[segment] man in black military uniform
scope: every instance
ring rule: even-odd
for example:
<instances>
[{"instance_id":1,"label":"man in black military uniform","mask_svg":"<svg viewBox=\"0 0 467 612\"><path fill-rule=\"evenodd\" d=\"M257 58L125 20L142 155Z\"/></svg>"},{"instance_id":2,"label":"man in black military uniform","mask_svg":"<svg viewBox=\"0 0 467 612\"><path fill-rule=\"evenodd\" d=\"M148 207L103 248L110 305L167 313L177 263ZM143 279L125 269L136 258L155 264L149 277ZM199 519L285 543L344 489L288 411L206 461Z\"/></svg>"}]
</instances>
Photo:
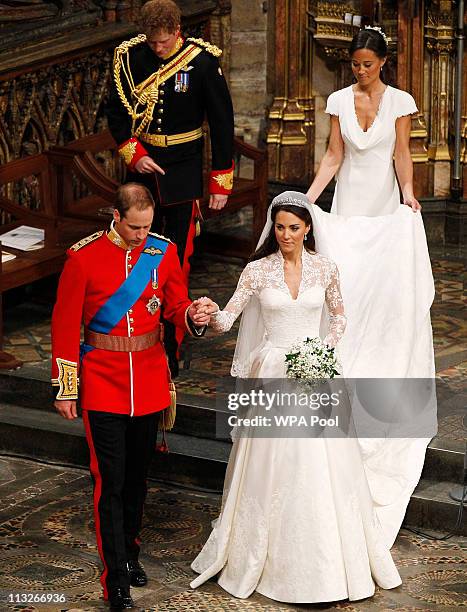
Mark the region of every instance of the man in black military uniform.
<instances>
[{"instance_id":1,"label":"man in black military uniform","mask_svg":"<svg viewBox=\"0 0 467 612\"><path fill-rule=\"evenodd\" d=\"M231 192L233 180L233 111L230 95L218 59L222 52L216 47L200 39L183 39L180 33L181 12L172 0L150 0L141 8L141 22L144 33L120 44L115 51L113 67L113 84L107 111L109 128L128 167L127 181L144 183L152 192L157 203L155 222L152 229L167 236L175 242L185 277L188 283L189 265L199 214L198 200L203 194L203 142L202 125L206 116L209 124L212 156L212 169L209 182L210 207L218 210L224 207ZM175 332L169 324L165 332L165 343L172 372L177 372Z\"/></svg>"}]
</instances>

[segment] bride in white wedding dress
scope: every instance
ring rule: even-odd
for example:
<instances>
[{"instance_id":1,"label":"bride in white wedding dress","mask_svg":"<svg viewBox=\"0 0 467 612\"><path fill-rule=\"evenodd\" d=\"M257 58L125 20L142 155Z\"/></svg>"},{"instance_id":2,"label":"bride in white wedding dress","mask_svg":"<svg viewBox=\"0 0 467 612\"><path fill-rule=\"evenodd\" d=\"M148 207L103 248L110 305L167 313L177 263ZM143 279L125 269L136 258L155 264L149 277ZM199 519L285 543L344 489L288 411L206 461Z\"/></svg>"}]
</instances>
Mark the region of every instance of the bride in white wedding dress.
<instances>
[{"instance_id":1,"label":"bride in white wedding dress","mask_svg":"<svg viewBox=\"0 0 467 612\"><path fill-rule=\"evenodd\" d=\"M235 436L227 470L221 512L205 545L191 566L199 575L190 585L195 588L217 574L219 585L236 597L247 598L254 590L278 602L309 603L362 599L374 595L375 583L386 589L397 587L401 582L375 512L356 439L277 437L273 438ZM337 267L331 260L315 252L310 213L313 207L302 193L286 192L272 202L259 248L242 273L236 291L223 311L211 302L213 314L210 325L218 334L227 331L243 310L243 316L232 368L233 376L256 378L286 378L285 355L295 341L319 336L323 313L327 312L328 332L323 341L334 348L345 331L345 318Z\"/></svg>"},{"instance_id":2,"label":"bride in white wedding dress","mask_svg":"<svg viewBox=\"0 0 467 612\"><path fill-rule=\"evenodd\" d=\"M418 111L414 99L407 93L384 84L380 77L387 54L387 43L382 32L371 28L360 31L353 39L349 52L356 84L335 92L329 96L326 110L331 116L331 133L328 149L307 195L311 202L315 202L330 180L338 173L331 214L324 213L318 206L311 207L317 250L335 261L340 271L342 293L348 322L346 333L338 347L346 378L434 379L435 374L430 309L434 296L434 285L420 207L413 193L413 169L409 146L411 115ZM380 438L360 440L370 490L388 543L392 545L400 528L410 497L419 480L429 439L435 432L436 399L433 393L428 403L433 423L430 433L421 432L418 438L393 438L382 429ZM401 206L396 174L400 185L403 202Z\"/></svg>"}]
</instances>

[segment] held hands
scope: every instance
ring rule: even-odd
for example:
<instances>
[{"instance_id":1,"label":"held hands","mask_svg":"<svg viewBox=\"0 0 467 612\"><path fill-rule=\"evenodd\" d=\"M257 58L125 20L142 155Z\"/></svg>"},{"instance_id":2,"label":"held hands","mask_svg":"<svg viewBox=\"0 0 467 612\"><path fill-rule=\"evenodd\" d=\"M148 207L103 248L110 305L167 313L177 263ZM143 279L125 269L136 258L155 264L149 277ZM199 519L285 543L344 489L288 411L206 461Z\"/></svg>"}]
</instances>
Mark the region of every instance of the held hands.
<instances>
[{"instance_id":1,"label":"held hands","mask_svg":"<svg viewBox=\"0 0 467 612\"><path fill-rule=\"evenodd\" d=\"M193 322L197 326L201 326L208 325L210 321L211 315L219 310L218 305L209 298L203 297L194 301L188 311L188 314Z\"/></svg>"},{"instance_id":2,"label":"held hands","mask_svg":"<svg viewBox=\"0 0 467 612\"><path fill-rule=\"evenodd\" d=\"M420 204L416 198L412 195L405 197L404 195L403 200L403 204L408 206L412 208L413 212L416 212L421 211L422 208Z\"/></svg>"},{"instance_id":3,"label":"held hands","mask_svg":"<svg viewBox=\"0 0 467 612\"><path fill-rule=\"evenodd\" d=\"M77 418L77 413L76 400L55 400L54 405L59 414L63 417L70 420Z\"/></svg>"},{"instance_id":4,"label":"held hands","mask_svg":"<svg viewBox=\"0 0 467 612\"><path fill-rule=\"evenodd\" d=\"M209 204L209 208L215 210L221 210L226 204L228 199L228 195L216 194L211 194L210 197Z\"/></svg>"},{"instance_id":5,"label":"held hands","mask_svg":"<svg viewBox=\"0 0 467 612\"><path fill-rule=\"evenodd\" d=\"M165 176L165 171L148 156L146 155L141 157L135 165L135 170L140 173L150 173L157 172Z\"/></svg>"}]
</instances>

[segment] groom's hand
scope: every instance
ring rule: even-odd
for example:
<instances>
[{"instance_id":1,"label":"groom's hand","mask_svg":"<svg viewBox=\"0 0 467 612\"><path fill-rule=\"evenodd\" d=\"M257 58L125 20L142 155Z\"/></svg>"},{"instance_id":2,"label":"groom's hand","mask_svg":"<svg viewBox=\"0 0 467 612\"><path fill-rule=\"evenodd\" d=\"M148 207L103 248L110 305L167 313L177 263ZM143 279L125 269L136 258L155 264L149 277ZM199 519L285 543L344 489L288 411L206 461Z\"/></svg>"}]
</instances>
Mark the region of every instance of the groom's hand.
<instances>
[{"instance_id":1,"label":"groom's hand","mask_svg":"<svg viewBox=\"0 0 467 612\"><path fill-rule=\"evenodd\" d=\"M54 405L59 414L66 419L71 420L77 418L76 400L55 400Z\"/></svg>"},{"instance_id":2,"label":"groom's hand","mask_svg":"<svg viewBox=\"0 0 467 612\"><path fill-rule=\"evenodd\" d=\"M208 298L204 297L198 299L193 302L188 311L188 315L196 326L203 326L209 324L211 314L218 310L218 305Z\"/></svg>"},{"instance_id":3,"label":"groom's hand","mask_svg":"<svg viewBox=\"0 0 467 612\"><path fill-rule=\"evenodd\" d=\"M198 300L197 299L198 306L198 310L205 313L210 315L218 311L219 310L219 306L213 301L209 298L207 297L203 297Z\"/></svg>"}]
</instances>

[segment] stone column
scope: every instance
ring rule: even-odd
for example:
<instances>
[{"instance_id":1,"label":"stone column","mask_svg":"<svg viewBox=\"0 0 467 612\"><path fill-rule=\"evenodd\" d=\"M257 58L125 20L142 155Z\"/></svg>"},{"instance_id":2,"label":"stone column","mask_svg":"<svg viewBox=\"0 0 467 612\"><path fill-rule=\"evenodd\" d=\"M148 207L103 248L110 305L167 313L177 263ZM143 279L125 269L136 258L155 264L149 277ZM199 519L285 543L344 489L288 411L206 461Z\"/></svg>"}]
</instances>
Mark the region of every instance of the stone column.
<instances>
[{"instance_id":1,"label":"stone column","mask_svg":"<svg viewBox=\"0 0 467 612\"><path fill-rule=\"evenodd\" d=\"M450 167L451 157L449 149L449 120L452 115L453 105L452 95L454 78L454 24L455 8L452 0L433 0L427 12L427 20L425 28L426 47L430 55L428 64L429 68L428 87L430 103L429 112L430 121L429 132L428 157L433 164L433 196L450 197Z\"/></svg>"},{"instance_id":2,"label":"stone column","mask_svg":"<svg viewBox=\"0 0 467 612\"><path fill-rule=\"evenodd\" d=\"M409 5L400 2L398 14L397 49L397 83L398 87L412 94L415 99L419 112L412 117L410 148L414 165L414 189L416 197L420 197L432 195L433 189L433 181L428 163L428 150L427 146L428 132L424 113L425 109L424 90L424 40L423 36L424 20L424 9L422 0L417 16L412 17L409 13Z\"/></svg>"},{"instance_id":3,"label":"stone column","mask_svg":"<svg viewBox=\"0 0 467 612\"><path fill-rule=\"evenodd\" d=\"M235 112L235 130L237 135L253 146L262 146L262 141L264 137L264 123L265 109L267 105L267 32L268 10L267 4L261 0L233 0L231 18L231 57L230 86Z\"/></svg>"},{"instance_id":4,"label":"stone column","mask_svg":"<svg viewBox=\"0 0 467 612\"><path fill-rule=\"evenodd\" d=\"M462 178L463 186L463 198L467 200L467 50L464 45L464 57L463 66L462 83L463 99L462 108L461 131L462 140L461 141L461 159L463 180Z\"/></svg>"},{"instance_id":5,"label":"stone column","mask_svg":"<svg viewBox=\"0 0 467 612\"><path fill-rule=\"evenodd\" d=\"M268 115L269 123L267 138L269 161L269 180L307 187L311 180L313 169L314 107L311 88L312 40L308 34L310 15L307 10L308 0L279 0L275 6L275 48L274 99Z\"/></svg>"},{"instance_id":6,"label":"stone column","mask_svg":"<svg viewBox=\"0 0 467 612\"><path fill-rule=\"evenodd\" d=\"M210 16L209 23L209 33L210 41L224 51L220 59L225 78L229 83L231 60L231 17L232 5L231 0L217 0L217 6Z\"/></svg>"}]
</instances>

